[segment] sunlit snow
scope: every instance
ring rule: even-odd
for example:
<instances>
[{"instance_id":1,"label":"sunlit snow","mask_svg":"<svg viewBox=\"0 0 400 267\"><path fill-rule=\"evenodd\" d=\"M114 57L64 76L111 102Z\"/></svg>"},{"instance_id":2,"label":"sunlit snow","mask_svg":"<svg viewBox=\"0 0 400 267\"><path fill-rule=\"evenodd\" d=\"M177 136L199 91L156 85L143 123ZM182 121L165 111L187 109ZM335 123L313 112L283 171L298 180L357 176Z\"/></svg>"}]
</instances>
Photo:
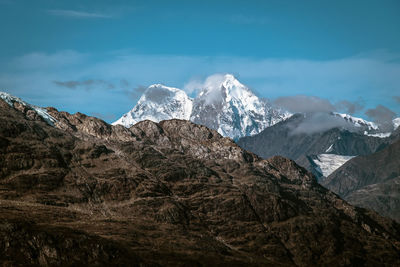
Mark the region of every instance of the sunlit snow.
<instances>
[{"instance_id":1,"label":"sunlit snow","mask_svg":"<svg viewBox=\"0 0 400 267\"><path fill-rule=\"evenodd\" d=\"M317 170L324 176L327 177L333 172L340 167L349 160L353 158L355 156L347 156L332 154L320 154L312 161L318 166Z\"/></svg>"},{"instance_id":2,"label":"sunlit snow","mask_svg":"<svg viewBox=\"0 0 400 267\"><path fill-rule=\"evenodd\" d=\"M13 103L17 102L33 110L41 117L50 125L54 125L54 123L56 120L50 115L49 115L45 109L40 107L29 104L17 97L16 97L4 92L0 92L0 98L2 99L6 102L11 106L13 107Z\"/></svg>"}]
</instances>

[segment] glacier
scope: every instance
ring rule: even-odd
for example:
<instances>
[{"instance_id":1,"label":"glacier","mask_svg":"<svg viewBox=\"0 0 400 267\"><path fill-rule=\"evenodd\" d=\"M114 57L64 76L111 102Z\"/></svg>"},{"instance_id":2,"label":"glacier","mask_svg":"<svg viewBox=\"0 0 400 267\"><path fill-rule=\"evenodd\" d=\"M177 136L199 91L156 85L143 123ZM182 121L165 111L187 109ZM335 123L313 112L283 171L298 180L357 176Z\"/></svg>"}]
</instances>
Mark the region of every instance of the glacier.
<instances>
[{"instance_id":1,"label":"glacier","mask_svg":"<svg viewBox=\"0 0 400 267\"><path fill-rule=\"evenodd\" d=\"M340 167L349 160L355 157L353 156L348 156L333 154L319 154L313 161L317 166L317 171L325 177L327 177L337 169Z\"/></svg>"}]
</instances>

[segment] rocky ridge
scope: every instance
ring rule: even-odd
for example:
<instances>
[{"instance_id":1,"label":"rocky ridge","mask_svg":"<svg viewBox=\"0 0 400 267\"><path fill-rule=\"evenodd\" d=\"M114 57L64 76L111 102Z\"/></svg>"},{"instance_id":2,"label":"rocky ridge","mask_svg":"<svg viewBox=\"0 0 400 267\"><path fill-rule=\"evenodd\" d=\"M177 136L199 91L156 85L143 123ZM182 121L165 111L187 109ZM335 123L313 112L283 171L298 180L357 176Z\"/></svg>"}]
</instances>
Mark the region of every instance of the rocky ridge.
<instances>
[{"instance_id":1,"label":"rocky ridge","mask_svg":"<svg viewBox=\"0 0 400 267\"><path fill-rule=\"evenodd\" d=\"M282 157L275 157L265 160L240 148L231 140L206 127L181 120L171 120L159 122L143 121L129 128L110 125L101 120L78 113L71 114L48 107L47 112L55 119L54 128L40 117L28 116L28 110L21 110L0 100L0 205L2 221L0 235L0 245L3 249L0 260L10 265L37 265L92 264L101 265L154 265L173 266L196 265L296 265L300 266L319 265L399 265L400 251L400 226L392 220L381 217L373 212L351 206L334 194L319 185L313 175L292 161ZM25 243L9 241L25 239L34 241ZM67 259L66 249L74 255Z\"/></svg>"}]
</instances>

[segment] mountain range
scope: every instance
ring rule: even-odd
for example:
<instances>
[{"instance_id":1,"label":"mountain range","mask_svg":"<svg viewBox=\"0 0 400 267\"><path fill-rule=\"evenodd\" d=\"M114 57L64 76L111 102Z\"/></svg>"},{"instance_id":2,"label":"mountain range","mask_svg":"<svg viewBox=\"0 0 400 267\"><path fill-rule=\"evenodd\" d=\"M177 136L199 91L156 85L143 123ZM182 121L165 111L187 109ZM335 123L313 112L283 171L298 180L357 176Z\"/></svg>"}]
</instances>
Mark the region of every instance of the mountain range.
<instances>
[{"instance_id":1,"label":"mountain range","mask_svg":"<svg viewBox=\"0 0 400 267\"><path fill-rule=\"evenodd\" d=\"M321 184L355 205L375 210L381 214L399 220L400 195L397 191L396 180L399 172L398 163L400 156L396 151L400 137L400 128L393 122L394 131L387 133L370 133L379 129L376 125L355 119L347 120L345 124L327 123L331 126L327 128L322 124L317 124L319 128L315 130L315 125L319 121L311 114L296 114L288 119L267 128L257 135L240 138L237 143L246 150L251 151L264 158L268 158L275 155L279 155L290 158L313 173ZM318 114L326 121L349 117L332 113L333 114Z\"/></svg>"},{"instance_id":2,"label":"mountain range","mask_svg":"<svg viewBox=\"0 0 400 267\"><path fill-rule=\"evenodd\" d=\"M235 140L243 136L252 135L256 134L268 127L291 116L292 114L279 108L273 108L267 101L256 96L251 90L241 83L231 74L224 75L215 75L207 79L203 87L196 98L192 99L182 90L158 84L152 85L148 87L132 110L125 114L112 125L120 124L129 127L140 121L147 120L151 120L157 122L168 119L182 119L189 120L195 123L203 125L215 130L224 136L230 137Z\"/></svg>"},{"instance_id":3,"label":"mountain range","mask_svg":"<svg viewBox=\"0 0 400 267\"><path fill-rule=\"evenodd\" d=\"M341 114L334 113L328 114L322 114L295 114L290 118L266 129L257 135L245 137L238 140L238 144L244 148L255 153L260 156L266 158L276 155L284 156L294 160L311 171L318 177L327 176L347 160L359 155L367 155L375 152L381 149L390 143L396 138L392 133L386 134L379 133L371 134L379 129L377 125L363 120L350 118Z\"/></svg>"},{"instance_id":4,"label":"mountain range","mask_svg":"<svg viewBox=\"0 0 400 267\"><path fill-rule=\"evenodd\" d=\"M370 208L385 216L398 220L398 205L393 203L400 201L399 197L395 192L390 193L390 198L383 197L382 188L388 190L384 180L378 179L374 190L366 192L366 187L353 189L350 185L351 180L357 181L363 179L364 172L358 171L350 175L348 170L339 172L338 176L335 171L348 162L358 162L358 157L377 153L397 140L395 132L400 123L400 118L394 119L391 126L382 128L379 124L349 115L335 112L318 112L298 114L292 114L272 105L267 101L256 96L249 88L242 84L231 74L211 76L203 83L197 96L193 100L183 90L158 84L152 85L147 88L133 109L120 118L114 125L121 124L128 128L143 120L150 120L156 122L171 119L178 119L189 120L197 124L204 125L217 131L224 136L232 138L243 148L265 158L279 155L295 160L295 162L313 173L321 183L355 205ZM53 123L53 119L47 115L44 109L39 107L33 107L48 123ZM337 188L337 183L346 184L345 190L358 191L351 195L344 194ZM10 103L12 97L2 93L2 98ZM391 163L397 159L387 159L389 166L396 166ZM389 167L388 172L397 172ZM365 182L356 182L361 186ZM22 103L20 99L15 103Z\"/></svg>"},{"instance_id":5,"label":"mountain range","mask_svg":"<svg viewBox=\"0 0 400 267\"><path fill-rule=\"evenodd\" d=\"M293 114L280 107L271 104L268 100L258 97L247 87L241 83L232 74L212 75L200 86L198 95L192 100L183 90L159 84L155 84L148 87L133 108L112 124L121 124L128 128L140 121L149 120L156 122L169 119L182 119L206 126L217 131L222 135L237 140L242 137L251 136L261 133L264 129L290 118ZM316 120L304 120L303 128L313 129L317 123L322 128L315 130L319 132L337 127L345 128L368 136L379 137L387 137L392 132L382 128L378 124L346 114L332 112L328 118L323 114L308 114ZM395 118L393 122L393 128L397 128L400 124L400 118ZM297 130L302 131L301 127Z\"/></svg>"},{"instance_id":6,"label":"mountain range","mask_svg":"<svg viewBox=\"0 0 400 267\"><path fill-rule=\"evenodd\" d=\"M377 182L373 191L365 189L371 184L363 180L366 173L354 167L350 173L349 168L340 166L353 166L352 162L365 162L358 157L374 155L389 146L398 139L398 133L400 122L400 118L395 118L391 124L381 124L372 122L346 114L334 112L313 112L298 114L292 114L281 108L271 105L268 101L258 98L249 88L242 84L231 74L210 76L203 85L199 93L194 99L189 98L183 90L158 84L148 87L134 108L115 123L130 127L140 121L148 119L157 122L167 119L177 118L191 121L218 131L222 135L234 139L243 148L254 153L263 158L267 158L278 155L290 158L313 173L321 183L355 205L373 209L381 214L399 220L397 202L400 202L400 197L395 191L391 190L389 196L381 191L389 192L385 181L389 179L391 184L395 180L387 178L374 178ZM394 158L385 160L390 168L386 170L393 178L397 172ZM338 189L338 185L345 184L343 190L356 191L349 196ZM353 188L350 183L356 183L359 187ZM368 175L380 176L372 172Z\"/></svg>"},{"instance_id":7,"label":"mountain range","mask_svg":"<svg viewBox=\"0 0 400 267\"><path fill-rule=\"evenodd\" d=\"M118 125L110 125L99 119L79 113L71 114L51 108L38 108L10 95L2 94L0 101L0 244L0 261L10 266L34 265L51 266L57 265L136 266L200 266L204 265L263 266L365 265L370 266L384 265L393 266L400 265L400 225L369 210L352 206L335 194L318 184L315 176L289 159L277 156L265 160L241 148L230 139L222 136L216 131L186 120L167 120L157 123L146 119L128 128Z\"/></svg>"}]
</instances>

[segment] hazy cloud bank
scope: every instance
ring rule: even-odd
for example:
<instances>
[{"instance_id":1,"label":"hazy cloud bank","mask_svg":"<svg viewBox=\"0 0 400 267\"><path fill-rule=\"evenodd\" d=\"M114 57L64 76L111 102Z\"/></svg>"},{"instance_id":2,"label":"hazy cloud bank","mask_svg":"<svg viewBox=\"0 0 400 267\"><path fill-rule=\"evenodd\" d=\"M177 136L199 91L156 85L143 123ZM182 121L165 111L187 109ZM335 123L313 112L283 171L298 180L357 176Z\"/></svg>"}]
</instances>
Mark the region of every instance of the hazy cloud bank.
<instances>
[{"instance_id":1,"label":"hazy cloud bank","mask_svg":"<svg viewBox=\"0 0 400 267\"><path fill-rule=\"evenodd\" d=\"M301 113L305 114L304 120L296 127L292 129L292 134L297 134L301 133L310 134L317 132L325 131L334 128L344 128L350 131L356 130L353 124L347 122L340 117L332 116L332 112L343 112L351 115L356 112L362 111L364 107L360 102L351 102L346 100L342 100L334 104L328 100L313 96L307 96L299 95L297 96L280 97L274 101L274 105L285 109L293 113ZM396 117L396 113L381 104L373 108L366 110L364 114L368 116L373 121L379 125L382 131L389 131L393 130L392 120Z\"/></svg>"},{"instance_id":2,"label":"hazy cloud bank","mask_svg":"<svg viewBox=\"0 0 400 267\"><path fill-rule=\"evenodd\" d=\"M112 18L113 16L114 15L104 13L100 13L84 11L75 10L57 9L53 9L51 10L47 10L48 13L56 16L60 16L74 18L84 18L88 19L103 18Z\"/></svg>"},{"instance_id":3,"label":"hazy cloud bank","mask_svg":"<svg viewBox=\"0 0 400 267\"><path fill-rule=\"evenodd\" d=\"M336 109L344 112L344 113L352 115L363 110L364 108L364 104L363 104L361 99L357 102L351 102L346 100L342 100L336 103L335 104Z\"/></svg>"},{"instance_id":4,"label":"hazy cloud bank","mask_svg":"<svg viewBox=\"0 0 400 267\"><path fill-rule=\"evenodd\" d=\"M331 105L314 104L317 110L333 109L362 116L361 106L371 109L380 104L400 113L400 105L395 105L392 97L400 82L400 63L397 59L366 55L333 60L320 61L295 59L257 59L238 57L213 57L165 55L140 55L125 51L114 51L103 54L92 54L69 50L52 53L35 52L20 56L9 62L0 62L0 88L29 101L40 100L32 104L48 106L54 105L62 109L73 112L79 111L88 113L97 112L102 113L102 109L110 110L119 116L132 108L140 94L133 89L143 85L159 83L178 88L183 88L192 95L204 82L211 73L233 73L244 84L258 92L259 96L283 102L282 96L304 95L317 97L330 100ZM88 93L80 95L80 101L86 105L75 103L79 90L65 90L69 86L79 88L77 83L58 84L53 82L80 82L96 79L115 85L114 90L108 90L107 86L99 84L99 90L82 90ZM301 103L301 110L311 109ZM358 102L360 96L366 101ZM129 85L122 85L122 79ZM344 100L349 102L338 103Z\"/></svg>"},{"instance_id":5,"label":"hazy cloud bank","mask_svg":"<svg viewBox=\"0 0 400 267\"><path fill-rule=\"evenodd\" d=\"M98 88L114 89L115 87L113 84L103 80L86 80L82 81L53 81L54 83L55 84L61 87L63 87L71 89L83 88L87 90Z\"/></svg>"},{"instance_id":6,"label":"hazy cloud bank","mask_svg":"<svg viewBox=\"0 0 400 267\"><path fill-rule=\"evenodd\" d=\"M392 120L396 117L396 113L386 107L382 105L378 105L377 107L372 109L368 109L365 113L367 116L373 119L373 121L380 125L383 129L388 131L393 130Z\"/></svg>"},{"instance_id":7,"label":"hazy cloud bank","mask_svg":"<svg viewBox=\"0 0 400 267\"><path fill-rule=\"evenodd\" d=\"M329 130L335 128L343 128L350 131L354 131L355 127L351 124L341 118L342 117L332 116L332 114L321 112L317 112L315 113L310 113L306 114L304 120L298 125L291 130L291 135L302 134L312 134Z\"/></svg>"},{"instance_id":8,"label":"hazy cloud bank","mask_svg":"<svg viewBox=\"0 0 400 267\"><path fill-rule=\"evenodd\" d=\"M328 100L313 96L296 95L296 96L278 97L274 102L275 106L281 107L293 113L301 113L324 112L331 112L336 110L334 106Z\"/></svg>"}]
</instances>

